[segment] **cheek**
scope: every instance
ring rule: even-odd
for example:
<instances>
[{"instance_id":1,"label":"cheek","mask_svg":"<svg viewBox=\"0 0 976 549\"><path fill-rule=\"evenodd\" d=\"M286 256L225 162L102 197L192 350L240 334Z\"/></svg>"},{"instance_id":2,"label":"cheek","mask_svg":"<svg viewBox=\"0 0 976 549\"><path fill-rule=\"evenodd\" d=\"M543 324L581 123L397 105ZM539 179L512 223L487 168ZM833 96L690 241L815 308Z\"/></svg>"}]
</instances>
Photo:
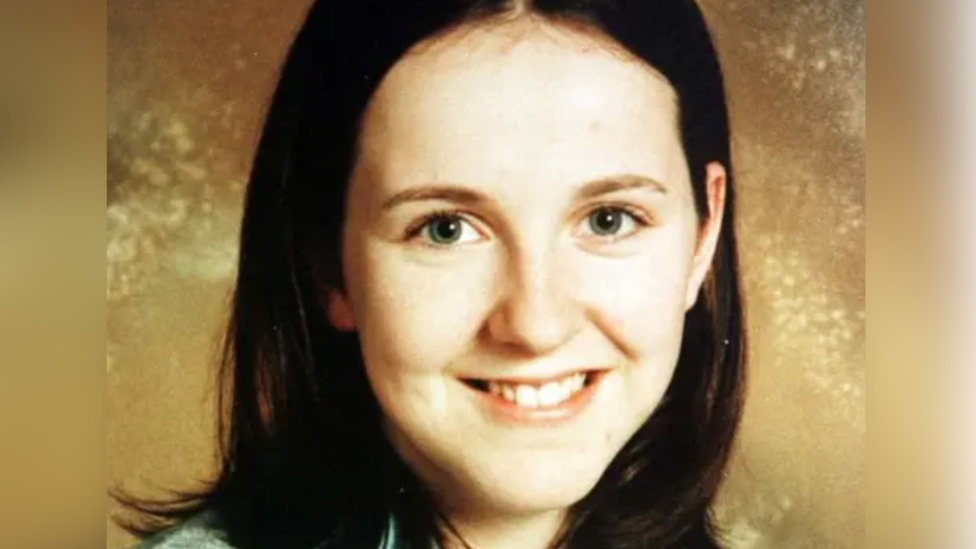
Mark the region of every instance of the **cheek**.
<instances>
[{"instance_id":1,"label":"cheek","mask_svg":"<svg viewBox=\"0 0 976 549\"><path fill-rule=\"evenodd\" d=\"M478 333L480 302L490 282L485 274L488 270L475 261L447 267L420 264L406 260L402 253L379 245L362 256L356 290L352 293L354 313L368 379L380 404L395 425L412 425L412 432L435 432L448 422L455 404L449 375L455 362L469 350Z\"/></svg>"},{"instance_id":2,"label":"cheek","mask_svg":"<svg viewBox=\"0 0 976 549\"><path fill-rule=\"evenodd\" d=\"M472 253L462 261L455 261L450 265L436 265L414 261L400 251L381 243L368 248L359 261L357 290L353 296L353 308L367 366L384 370L395 376L437 375L450 368L452 361L470 347L478 332L482 311L491 287L490 262L484 254Z\"/></svg>"},{"instance_id":3,"label":"cheek","mask_svg":"<svg viewBox=\"0 0 976 549\"><path fill-rule=\"evenodd\" d=\"M684 300L691 269L691 248L681 239L662 239L652 242L641 254L615 260L591 259L584 261L580 270L582 277L578 282L584 301L593 312L605 331L618 342L633 360L646 361L651 355L670 354L679 346L684 317Z\"/></svg>"},{"instance_id":4,"label":"cheek","mask_svg":"<svg viewBox=\"0 0 976 549\"><path fill-rule=\"evenodd\" d=\"M610 401L608 408L616 419L603 422L603 436L606 447L615 451L621 447L658 407L673 376L681 346L685 315L684 306L685 289L690 275L691 251L688 246L659 244L642 254L617 261L591 262L582 272L584 276L581 287L586 288L585 298L599 329L622 353L625 367L621 368L612 388L607 394Z\"/></svg>"}]
</instances>

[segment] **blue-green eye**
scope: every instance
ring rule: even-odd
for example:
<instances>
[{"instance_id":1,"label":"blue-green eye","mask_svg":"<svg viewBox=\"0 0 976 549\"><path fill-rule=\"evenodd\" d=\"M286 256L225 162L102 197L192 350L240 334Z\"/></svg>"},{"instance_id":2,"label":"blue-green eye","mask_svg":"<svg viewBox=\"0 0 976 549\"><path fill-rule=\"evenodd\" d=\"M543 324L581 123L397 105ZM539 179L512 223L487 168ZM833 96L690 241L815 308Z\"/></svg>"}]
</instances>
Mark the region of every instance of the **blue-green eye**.
<instances>
[{"instance_id":1,"label":"blue-green eye","mask_svg":"<svg viewBox=\"0 0 976 549\"><path fill-rule=\"evenodd\" d=\"M587 227L592 234L603 237L614 237L628 234L636 230L639 221L631 214L621 208L604 206L596 209L591 212L587 218Z\"/></svg>"},{"instance_id":2,"label":"blue-green eye","mask_svg":"<svg viewBox=\"0 0 976 549\"><path fill-rule=\"evenodd\" d=\"M420 229L420 233L429 241L437 245L446 246L476 241L480 238L479 232L460 216L455 214L437 214L428 218Z\"/></svg>"}]
</instances>

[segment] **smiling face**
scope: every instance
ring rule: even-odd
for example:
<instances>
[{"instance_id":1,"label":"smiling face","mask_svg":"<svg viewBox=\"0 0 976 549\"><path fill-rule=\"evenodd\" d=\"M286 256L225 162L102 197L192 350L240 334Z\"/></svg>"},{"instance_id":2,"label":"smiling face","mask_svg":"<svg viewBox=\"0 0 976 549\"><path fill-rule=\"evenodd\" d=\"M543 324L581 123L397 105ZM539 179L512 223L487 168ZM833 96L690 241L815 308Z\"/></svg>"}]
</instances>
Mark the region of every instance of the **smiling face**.
<instances>
[{"instance_id":1,"label":"smiling face","mask_svg":"<svg viewBox=\"0 0 976 549\"><path fill-rule=\"evenodd\" d=\"M453 514L516 514L563 510L588 494L620 449L658 406L672 377L679 352L685 310L691 306L711 260L720 214L699 221L677 126L677 98L664 77L595 38L552 28L496 28L459 33L401 59L383 81L364 119L361 152L351 180L343 244L344 293L330 293L328 312L335 327L358 332L368 377L386 419L386 429L397 450ZM720 165L709 165L707 185L712 211L721 212L724 174Z\"/></svg>"}]
</instances>

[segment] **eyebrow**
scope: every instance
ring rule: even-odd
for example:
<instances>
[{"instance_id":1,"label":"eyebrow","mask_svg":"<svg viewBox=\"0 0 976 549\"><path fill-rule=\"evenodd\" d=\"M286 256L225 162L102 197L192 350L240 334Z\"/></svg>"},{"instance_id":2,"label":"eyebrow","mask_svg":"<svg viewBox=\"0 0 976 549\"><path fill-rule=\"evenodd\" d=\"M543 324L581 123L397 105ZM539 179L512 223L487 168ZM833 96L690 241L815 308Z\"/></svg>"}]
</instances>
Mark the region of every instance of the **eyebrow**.
<instances>
[{"instance_id":1,"label":"eyebrow","mask_svg":"<svg viewBox=\"0 0 976 549\"><path fill-rule=\"evenodd\" d=\"M385 212L405 203L419 201L437 200L466 205L472 205L488 202L489 198L480 192L460 186L449 184L438 184L429 186L407 189L397 193L385 201L381 207ZM668 188L662 183L650 177L631 174L623 174L598 179L586 183L576 191L574 198L578 200L585 200L616 192L639 189L646 189L662 194L668 194Z\"/></svg>"},{"instance_id":2,"label":"eyebrow","mask_svg":"<svg viewBox=\"0 0 976 549\"><path fill-rule=\"evenodd\" d=\"M467 188L448 184L439 184L419 188L407 189L397 193L382 204L382 209L386 211L408 202L431 200L439 200L469 205L486 202L488 198L481 193Z\"/></svg>"},{"instance_id":3,"label":"eyebrow","mask_svg":"<svg viewBox=\"0 0 976 549\"><path fill-rule=\"evenodd\" d=\"M652 178L646 176L630 174L622 174L591 181L587 183L576 192L576 199L590 199L615 192L639 189L646 189L662 194L668 194L668 189L666 185Z\"/></svg>"}]
</instances>

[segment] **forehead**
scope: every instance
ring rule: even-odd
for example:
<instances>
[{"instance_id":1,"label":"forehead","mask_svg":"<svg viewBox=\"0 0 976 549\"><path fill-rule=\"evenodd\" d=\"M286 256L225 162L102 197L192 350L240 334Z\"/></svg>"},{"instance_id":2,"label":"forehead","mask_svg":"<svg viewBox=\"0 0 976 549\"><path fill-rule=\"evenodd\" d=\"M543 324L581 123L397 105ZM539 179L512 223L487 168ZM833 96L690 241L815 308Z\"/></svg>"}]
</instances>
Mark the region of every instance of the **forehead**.
<instances>
[{"instance_id":1,"label":"forehead","mask_svg":"<svg viewBox=\"0 0 976 549\"><path fill-rule=\"evenodd\" d=\"M462 27L414 48L392 68L377 93L373 106L380 104L386 115L409 114L398 111L398 107L421 114L418 109L433 107L447 117L462 114L471 115L486 109L514 112L546 112L561 108L564 116L593 114L605 117L612 114L629 115L643 106L675 114L676 101L673 90L663 76L610 40L592 32L545 23L521 21L486 26ZM468 110L454 113L455 108Z\"/></svg>"},{"instance_id":2,"label":"forehead","mask_svg":"<svg viewBox=\"0 0 976 549\"><path fill-rule=\"evenodd\" d=\"M567 170L600 172L601 165L591 159L579 166L582 157L602 156L608 164L632 163L637 150L673 156L677 135L677 103L673 89L662 75L602 37L576 30L537 23L459 29L411 51L393 67L381 85L366 115L362 138L364 155L394 163L405 174L420 162L435 163L451 172L453 167L484 167L487 158L494 166L525 170L527 158L537 159L531 169L539 169L547 157L557 158ZM640 172L644 166L618 166Z\"/></svg>"}]
</instances>

